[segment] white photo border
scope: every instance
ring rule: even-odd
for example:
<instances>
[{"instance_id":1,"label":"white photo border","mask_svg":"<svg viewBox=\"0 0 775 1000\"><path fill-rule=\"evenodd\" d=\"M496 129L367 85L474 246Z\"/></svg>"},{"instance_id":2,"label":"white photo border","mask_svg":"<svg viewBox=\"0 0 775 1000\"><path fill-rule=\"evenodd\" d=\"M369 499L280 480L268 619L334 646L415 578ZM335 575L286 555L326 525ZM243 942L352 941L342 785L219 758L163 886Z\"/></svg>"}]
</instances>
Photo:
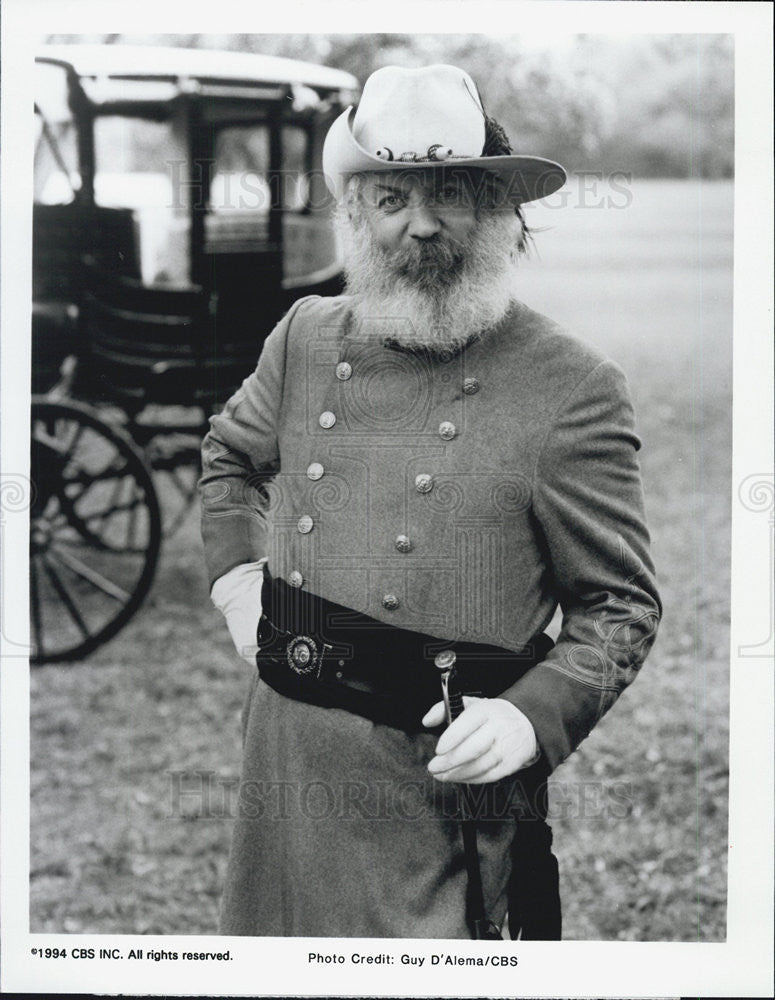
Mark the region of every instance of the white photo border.
<instances>
[{"instance_id":1,"label":"white photo border","mask_svg":"<svg viewBox=\"0 0 775 1000\"><path fill-rule=\"evenodd\" d=\"M147 0L115 5L93 0L6 0L2 5L2 216L0 484L2 611L1 734L2 794L0 930L2 937L1 988L6 991L177 993L212 995L514 996L745 996L768 995L772 982L773 894L773 656L747 657L743 648L766 633L771 613L771 554L764 526L767 517L742 503L739 491L756 480L772 498L772 341L773 209L772 6L754 3L590 2L395 0L389 5L292 0L270 6L236 0L157 3ZM29 933L29 677L23 652L24 634L9 625L27 621L27 492L29 485L29 340L32 113L32 54L42 32L143 32L151 22L155 32L197 31L206 33L350 31L477 32L484 25L500 25L504 31L552 32L614 34L729 33L735 36L734 405L730 784L728 934L726 943L506 942L487 951L518 956L518 968L424 968L397 964L309 966L307 952L427 955L443 952L479 956L482 948L466 943L367 940L61 935ZM39 961L31 951L41 945L129 950L132 946L192 952L230 949L228 963Z\"/></svg>"}]
</instances>

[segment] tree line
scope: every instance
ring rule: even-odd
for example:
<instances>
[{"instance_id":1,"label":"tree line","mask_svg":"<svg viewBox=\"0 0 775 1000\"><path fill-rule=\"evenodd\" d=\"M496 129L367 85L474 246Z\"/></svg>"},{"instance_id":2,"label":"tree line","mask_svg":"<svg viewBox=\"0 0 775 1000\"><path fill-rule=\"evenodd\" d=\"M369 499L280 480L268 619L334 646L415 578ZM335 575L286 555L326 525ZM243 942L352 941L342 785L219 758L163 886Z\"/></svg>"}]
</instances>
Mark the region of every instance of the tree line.
<instances>
[{"instance_id":1,"label":"tree line","mask_svg":"<svg viewBox=\"0 0 775 1000\"><path fill-rule=\"evenodd\" d=\"M347 70L363 82L374 69L388 64L416 66L445 61L465 68L478 84L487 112L504 126L516 151L554 158L573 171L620 172L644 177L731 178L734 164L734 54L732 35L560 35L552 44L542 45L520 35L375 33L367 36L356 34L133 35L49 36L50 41L96 41L104 43L169 44L262 53L312 61Z\"/></svg>"}]
</instances>

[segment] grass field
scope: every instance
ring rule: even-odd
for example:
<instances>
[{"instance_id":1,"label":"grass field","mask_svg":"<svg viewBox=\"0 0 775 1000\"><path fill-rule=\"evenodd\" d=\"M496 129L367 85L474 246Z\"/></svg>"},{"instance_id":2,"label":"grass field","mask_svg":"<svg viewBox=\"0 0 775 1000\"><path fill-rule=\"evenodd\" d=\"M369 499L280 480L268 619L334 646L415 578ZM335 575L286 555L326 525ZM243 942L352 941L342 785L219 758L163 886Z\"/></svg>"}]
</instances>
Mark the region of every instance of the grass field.
<instances>
[{"instance_id":1,"label":"grass field","mask_svg":"<svg viewBox=\"0 0 775 1000\"><path fill-rule=\"evenodd\" d=\"M642 464L653 546L666 611L659 639L641 676L554 779L551 811L563 882L566 939L717 941L725 938L727 802L729 565L731 476L732 187L730 183L640 182L613 199L621 208L594 207L605 192L586 197L587 207L533 208L529 215L541 254L522 266L523 300L598 345L623 366L631 382L643 441ZM141 612L119 636L83 663L39 668L32 673L31 931L112 933L212 933L216 928L217 901L226 861L239 760L239 715L250 669L233 655L227 631L207 598L195 512L165 548L153 591Z\"/></svg>"}]
</instances>

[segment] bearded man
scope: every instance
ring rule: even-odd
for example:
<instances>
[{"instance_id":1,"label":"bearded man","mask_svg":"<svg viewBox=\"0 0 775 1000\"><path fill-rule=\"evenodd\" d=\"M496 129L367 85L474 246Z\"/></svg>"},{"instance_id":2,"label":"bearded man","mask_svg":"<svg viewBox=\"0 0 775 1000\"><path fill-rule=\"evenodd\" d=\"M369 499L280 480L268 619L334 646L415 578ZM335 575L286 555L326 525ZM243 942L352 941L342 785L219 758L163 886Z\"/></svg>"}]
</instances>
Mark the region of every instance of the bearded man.
<instances>
[{"instance_id":1,"label":"bearded man","mask_svg":"<svg viewBox=\"0 0 775 1000\"><path fill-rule=\"evenodd\" d=\"M323 171L336 198L346 259L347 294L336 298L309 297L296 303L267 339L256 369L212 423L203 447L203 534L214 603L224 612L237 648L258 670L254 671L243 718L244 758L240 800L220 919L225 934L440 938L499 937L507 924L513 938L559 938L560 920L557 872L546 815L546 778L579 744L635 676L653 640L660 612L645 528L632 408L620 368L516 300L515 259L527 237L520 205L555 191L566 179L557 163L512 153L502 129L485 115L472 78L453 66L380 69L367 80L357 113L345 112L331 127L324 150ZM564 619L555 645L543 632L559 603Z\"/></svg>"}]
</instances>

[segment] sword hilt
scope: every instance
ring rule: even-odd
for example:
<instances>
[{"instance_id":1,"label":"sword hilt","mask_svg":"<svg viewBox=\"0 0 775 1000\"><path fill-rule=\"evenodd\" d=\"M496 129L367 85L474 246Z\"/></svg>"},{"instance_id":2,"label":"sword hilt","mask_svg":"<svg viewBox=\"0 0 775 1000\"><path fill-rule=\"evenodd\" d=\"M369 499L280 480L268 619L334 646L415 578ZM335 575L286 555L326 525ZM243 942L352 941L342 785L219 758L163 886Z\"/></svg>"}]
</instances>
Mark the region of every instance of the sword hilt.
<instances>
[{"instance_id":1,"label":"sword hilt","mask_svg":"<svg viewBox=\"0 0 775 1000\"><path fill-rule=\"evenodd\" d=\"M445 650L438 653L434 659L435 666L439 669L443 698L445 706L447 722L449 724L463 712L464 706L462 693L454 683L456 655L453 650Z\"/></svg>"}]
</instances>

